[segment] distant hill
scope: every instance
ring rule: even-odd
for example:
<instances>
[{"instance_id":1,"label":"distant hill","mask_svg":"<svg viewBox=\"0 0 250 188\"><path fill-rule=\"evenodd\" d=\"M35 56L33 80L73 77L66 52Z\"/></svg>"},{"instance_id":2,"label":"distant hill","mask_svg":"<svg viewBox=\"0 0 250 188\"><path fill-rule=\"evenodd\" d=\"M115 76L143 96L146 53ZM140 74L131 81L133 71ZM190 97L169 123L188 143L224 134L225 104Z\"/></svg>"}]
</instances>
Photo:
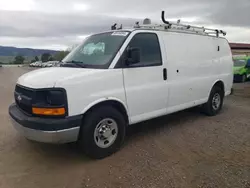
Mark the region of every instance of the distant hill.
<instances>
[{"instance_id":1,"label":"distant hill","mask_svg":"<svg viewBox=\"0 0 250 188\"><path fill-rule=\"evenodd\" d=\"M8 47L4 46L0 46L0 56L13 56L20 55L30 57L39 56L43 54L44 53L49 53L53 55L54 54L58 52L59 51L51 50L38 49L24 48Z\"/></svg>"}]
</instances>

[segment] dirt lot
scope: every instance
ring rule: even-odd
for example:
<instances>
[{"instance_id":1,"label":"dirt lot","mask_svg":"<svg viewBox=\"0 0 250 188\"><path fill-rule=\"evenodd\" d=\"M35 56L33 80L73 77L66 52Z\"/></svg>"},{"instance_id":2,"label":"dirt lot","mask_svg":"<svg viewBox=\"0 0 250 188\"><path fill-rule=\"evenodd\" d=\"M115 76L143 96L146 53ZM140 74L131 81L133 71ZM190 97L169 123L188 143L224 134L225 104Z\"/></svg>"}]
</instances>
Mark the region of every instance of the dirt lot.
<instances>
[{"instance_id":1,"label":"dirt lot","mask_svg":"<svg viewBox=\"0 0 250 188\"><path fill-rule=\"evenodd\" d=\"M28 68L0 68L0 118L1 122L0 131L0 188L61 188L112 187L117 188L121 187L150 188L172 187L176 188L180 187L219 188L231 187L250 188L250 83L234 85L235 94L227 98L222 113L215 117L207 117L193 109L142 123L129 128L127 141L121 151L110 157L103 160L96 161L88 159L78 152L74 144L64 145L48 145L30 142L18 134L11 126L8 115L8 106L13 100L13 91L16 79L22 74L28 71Z\"/></svg>"}]
</instances>

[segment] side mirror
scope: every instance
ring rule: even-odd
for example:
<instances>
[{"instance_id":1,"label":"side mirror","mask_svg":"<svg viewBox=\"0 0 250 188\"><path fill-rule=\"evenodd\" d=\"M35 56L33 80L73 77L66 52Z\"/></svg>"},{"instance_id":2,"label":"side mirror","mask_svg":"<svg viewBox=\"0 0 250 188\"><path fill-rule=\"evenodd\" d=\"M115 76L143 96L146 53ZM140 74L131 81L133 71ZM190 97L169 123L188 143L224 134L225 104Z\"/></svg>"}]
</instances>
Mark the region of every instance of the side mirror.
<instances>
[{"instance_id":1,"label":"side mirror","mask_svg":"<svg viewBox=\"0 0 250 188\"><path fill-rule=\"evenodd\" d=\"M127 65L131 65L136 64L140 62L140 49L138 48L129 48L127 51Z\"/></svg>"}]
</instances>

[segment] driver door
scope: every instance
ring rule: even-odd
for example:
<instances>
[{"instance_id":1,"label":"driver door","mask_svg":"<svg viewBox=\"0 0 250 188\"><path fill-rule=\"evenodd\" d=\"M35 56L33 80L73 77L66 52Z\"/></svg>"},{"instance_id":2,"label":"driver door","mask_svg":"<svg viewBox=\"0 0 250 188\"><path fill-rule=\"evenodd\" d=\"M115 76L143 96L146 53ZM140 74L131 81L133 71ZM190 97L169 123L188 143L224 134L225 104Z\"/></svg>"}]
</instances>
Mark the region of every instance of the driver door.
<instances>
[{"instance_id":1,"label":"driver door","mask_svg":"<svg viewBox=\"0 0 250 188\"><path fill-rule=\"evenodd\" d=\"M162 59L161 50L157 34L152 32L146 33L139 33L135 34L129 43L126 49L135 48L139 49L140 53L140 62L136 63L137 64L128 65L123 68L124 84L128 109L129 110L130 118L131 123L136 123L145 120L160 116L166 114L168 94L168 89L166 73L166 68L163 63Z\"/></svg>"}]
</instances>

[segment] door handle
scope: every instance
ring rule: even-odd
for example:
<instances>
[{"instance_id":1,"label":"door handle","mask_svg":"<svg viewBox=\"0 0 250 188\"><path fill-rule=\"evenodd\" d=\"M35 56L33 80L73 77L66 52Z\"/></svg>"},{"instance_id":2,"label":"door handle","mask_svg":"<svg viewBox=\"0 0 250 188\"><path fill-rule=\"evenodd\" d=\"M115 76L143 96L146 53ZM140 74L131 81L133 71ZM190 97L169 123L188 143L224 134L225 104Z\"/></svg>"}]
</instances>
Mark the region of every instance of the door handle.
<instances>
[{"instance_id":1,"label":"door handle","mask_svg":"<svg viewBox=\"0 0 250 188\"><path fill-rule=\"evenodd\" d=\"M163 70L163 80L167 80L167 69L165 67Z\"/></svg>"}]
</instances>

